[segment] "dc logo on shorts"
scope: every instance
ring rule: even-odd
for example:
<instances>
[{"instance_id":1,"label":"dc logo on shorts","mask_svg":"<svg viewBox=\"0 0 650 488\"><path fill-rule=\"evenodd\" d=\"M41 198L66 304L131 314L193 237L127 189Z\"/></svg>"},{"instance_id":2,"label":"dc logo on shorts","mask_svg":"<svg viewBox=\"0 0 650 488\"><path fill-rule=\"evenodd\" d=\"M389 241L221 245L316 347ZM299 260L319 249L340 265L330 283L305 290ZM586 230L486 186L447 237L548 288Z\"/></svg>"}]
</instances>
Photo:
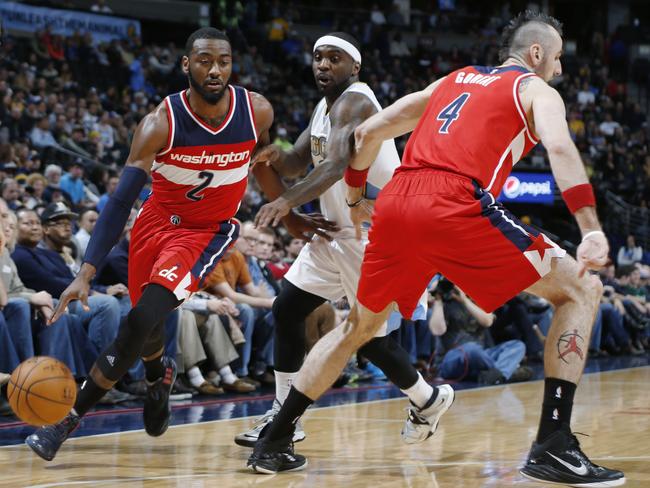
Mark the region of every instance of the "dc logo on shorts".
<instances>
[{"instance_id":1,"label":"dc logo on shorts","mask_svg":"<svg viewBox=\"0 0 650 488\"><path fill-rule=\"evenodd\" d=\"M166 278L168 281L173 282L178 279L178 275L176 272L179 267L180 266L176 265L170 268L161 270L158 274L162 277Z\"/></svg>"},{"instance_id":2,"label":"dc logo on shorts","mask_svg":"<svg viewBox=\"0 0 650 488\"><path fill-rule=\"evenodd\" d=\"M181 221L181 218L177 215L172 215L170 218L170 222L171 224L176 226L180 225Z\"/></svg>"}]
</instances>

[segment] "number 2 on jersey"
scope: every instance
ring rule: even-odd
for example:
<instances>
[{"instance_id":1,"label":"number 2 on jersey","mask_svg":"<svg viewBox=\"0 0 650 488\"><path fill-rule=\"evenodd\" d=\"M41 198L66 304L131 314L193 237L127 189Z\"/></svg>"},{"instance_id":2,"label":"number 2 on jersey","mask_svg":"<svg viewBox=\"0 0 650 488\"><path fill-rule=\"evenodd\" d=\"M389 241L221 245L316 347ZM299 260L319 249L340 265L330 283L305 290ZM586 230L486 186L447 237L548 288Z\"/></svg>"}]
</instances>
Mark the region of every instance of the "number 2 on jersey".
<instances>
[{"instance_id":1,"label":"number 2 on jersey","mask_svg":"<svg viewBox=\"0 0 650 488\"><path fill-rule=\"evenodd\" d=\"M463 93L448 105L441 110L436 119L444 122L438 132L442 134L447 134L452 123L459 118L460 111L469 98L471 93Z\"/></svg>"},{"instance_id":2,"label":"number 2 on jersey","mask_svg":"<svg viewBox=\"0 0 650 488\"><path fill-rule=\"evenodd\" d=\"M199 195L200 192L209 186L214 176L213 172L207 171L202 171L199 173L199 177L204 179L204 181L186 193L186 197L191 200L196 201L201 201L204 197L203 195Z\"/></svg>"}]
</instances>

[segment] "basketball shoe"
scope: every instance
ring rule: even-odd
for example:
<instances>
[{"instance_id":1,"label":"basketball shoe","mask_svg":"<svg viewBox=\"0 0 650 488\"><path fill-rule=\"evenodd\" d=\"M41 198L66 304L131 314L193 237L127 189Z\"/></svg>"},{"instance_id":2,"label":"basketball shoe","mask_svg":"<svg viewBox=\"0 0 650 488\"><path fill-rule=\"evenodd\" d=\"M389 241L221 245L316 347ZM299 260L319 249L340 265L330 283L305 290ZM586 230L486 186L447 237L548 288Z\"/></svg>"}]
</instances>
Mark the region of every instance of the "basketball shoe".
<instances>
[{"instance_id":1,"label":"basketball shoe","mask_svg":"<svg viewBox=\"0 0 650 488\"><path fill-rule=\"evenodd\" d=\"M450 385L445 384L437 387L438 391L437 396L433 396L421 409L412 404L408 409L408 414L407 419L401 433L403 442L407 444L413 444L422 442L430 437L435 433L440 417L449 409L453 402L455 397L454 391Z\"/></svg>"},{"instance_id":2,"label":"basketball shoe","mask_svg":"<svg viewBox=\"0 0 650 488\"><path fill-rule=\"evenodd\" d=\"M79 425L81 419L77 414L70 413L60 422L56 424L41 427L27 438L25 442L38 456L47 461L51 461L55 456L62 444Z\"/></svg>"},{"instance_id":3,"label":"basketball shoe","mask_svg":"<svg viewBox=\"0 0 650 488\"><path fill-rule=\"evenodd\" d=\"M288 435L284 438L273 441L266 441L265 434L269 428L266 426L260 431L258 442L256 443L247 463L247 467L258 473L267 474L275 474L279 472L285 472L298 471L306 468L307 464L307 459L303 456L294 452L294 447L292 439L293 434Z\"/></svg>"},{"instance_id":4,"label":"basketball shoe","mask_svg":"<svg viewBox=\"0 0 650 488\"><path fill-rule=\"evenodd\" d=\"M168 428L171 415L170 395L177 375L177 368L174 360L169 357L163 357L163 362L165 369L163 376L152 383L147 382L147 394L144 401L143 418L146 432L151 436L161 436Z\"/></svg>"},{"instance_id":5,"label":"basketball shoe","mask_svg":"<svg viewBox=\"0 0 650 488\"><path fill-rule=\"evenodd\" d=\"M266 425L270 423L281 408L281 405L277 399L274 399L272 408L256 421L251 429L235 436L235 444L245 447L253 448L258 440L260 433ZM297 442L302 441L307 437L299 420L296 425L292 441Z\"/></svg>"},{"instance_id":6,"label":"basketball shoe","mask_svg":"<svg viewBox=\"0 0 650 488\"><path fill-rule=\"evenodd\" d=\"M626 481L623 472L599 466L591 462L581 450L578 440L571 432L569 426L565 424L561 430L555 432L540 444L533 442L526 464L519 472L526 477L537 481L567 485L575 487L611 487L623 485Z\"/></svg>"}]
</instances>

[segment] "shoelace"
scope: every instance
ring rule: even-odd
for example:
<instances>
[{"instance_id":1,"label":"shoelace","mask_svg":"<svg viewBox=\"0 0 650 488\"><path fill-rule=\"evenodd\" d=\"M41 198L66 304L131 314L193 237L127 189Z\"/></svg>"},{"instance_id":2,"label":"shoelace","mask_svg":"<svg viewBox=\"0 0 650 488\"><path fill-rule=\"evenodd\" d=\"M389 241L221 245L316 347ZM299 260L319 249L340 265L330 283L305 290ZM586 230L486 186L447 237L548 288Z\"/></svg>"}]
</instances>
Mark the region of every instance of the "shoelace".
<instances>
[{"instance_id":1,"label":"shoelace","mask_svg":"<svg viewBox=\"0 0 650 488\"><path fill-rule=\"evenodd\" d=\"M580 449L580 443L576 436L577 435L585 436L586 437L590 437L589 435L584 433L578 432L571 432L570 437L570 443L571 447L576 447L579 451Z\"/></svg>"},{"instance_id":2,"label":"shoelace","mask_svg":"<svg viewBox=\"0 0 650 488\"><path fill-rule=\"evenodd\" d=\"M410 407L405 407L404 410L408 412L409 416L409 418L414 417L417 422L413 421L413 419L411 419L413 423L416 423L422 425L429 425L429 423L427 419L419 414L414 408Z\"/></svg>"}]
</instances>

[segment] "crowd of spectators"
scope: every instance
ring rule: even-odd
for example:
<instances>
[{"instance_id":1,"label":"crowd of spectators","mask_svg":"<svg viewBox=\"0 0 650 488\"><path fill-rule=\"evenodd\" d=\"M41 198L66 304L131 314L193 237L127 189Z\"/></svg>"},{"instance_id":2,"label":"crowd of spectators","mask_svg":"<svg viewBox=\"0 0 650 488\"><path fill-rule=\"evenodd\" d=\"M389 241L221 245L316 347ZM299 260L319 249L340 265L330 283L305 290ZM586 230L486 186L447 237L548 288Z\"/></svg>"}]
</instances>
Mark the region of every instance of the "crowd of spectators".
<instances>
[{"instance_id":1,"label":"crowd of spectators","mask_svg":"<svg viewBox=\"0 0 650 488\"><path fill-rule=\"evenodd\" d=\"M23 360L37 353L64 360L78 379L84 378L99 351L112 341L131 305L127 287L129 225L94 280L89 310L74 302L55 324L45 327L60 294L76 275L96 220L116 186L137 122L169 93L183 88L188 84L178 65L183 50L174 44L151 45L132 34L126 39L102 44L81 33L65 38L44 30L30 40L6 37L0 49L0 196L2 279L0 283L0 381ZM176 357L183 379L175 385L174 398L188 398L195 394L250 393L273 381L273 319L270 309L284 275L303 245L281 229L256 229L250 222L265 199L252 179L237 217L243 222L239 239L207 281L207 289L186 302L167 320L167 353ZM429 375L491 384L528 379L532 373L525 364L540 360L553 311L545 301L522 294L491 315L482 311L461 291L442 278L431 283L428 315L414 322L403 320L406 326L394 333L411 355L413 362ZM630 203L647 209L650 199L650 159L645 111L629 95L619 62L614 77L607 63L609 40L596 33L586 62L573 56L557 86L565 99L570 130L598 190L619 193ZM293 29L302 12L276 2L224 2L220 22L232 38L234 50L233 82L265 94L275 109L274 142L286 148L307 125L318 98L311 71L311 40ZM375 4L370 12L334 16L327 29L351 32L364 45L362 79L372 87L383 106L465 64L498 65L498 29L510 15L502 10L470 34L475 42L464 48L438 49L435 32L456 28L452 14L432 11L416 41L406 42L409 27L396 4L382 8ZM631 234L601 275L606 288L589 345L592 355L642 354L647 349L650 326L650 271L645 253ZM348 306L345 300L320 307L307 321L309 345L344 320ZM144 394L143 369L138 363L103 401L120 402ZM383 377L382 373L360 356L337 383ZM549 168L544 148L538 147L523 164L531 168Z\"/></svg>"}]
</instances>

